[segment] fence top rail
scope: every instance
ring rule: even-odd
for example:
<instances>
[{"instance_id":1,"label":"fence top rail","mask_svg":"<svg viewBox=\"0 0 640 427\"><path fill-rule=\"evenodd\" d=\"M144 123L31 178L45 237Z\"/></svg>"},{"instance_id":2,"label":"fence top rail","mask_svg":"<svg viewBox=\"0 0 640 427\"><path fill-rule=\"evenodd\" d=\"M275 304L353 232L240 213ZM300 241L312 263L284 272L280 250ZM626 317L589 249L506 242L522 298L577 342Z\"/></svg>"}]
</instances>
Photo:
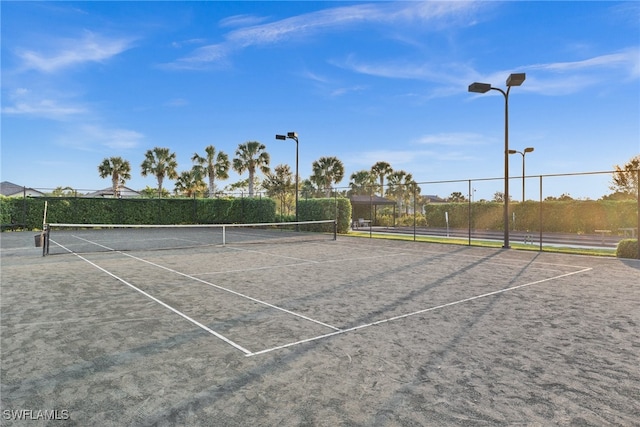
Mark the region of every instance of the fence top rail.
<instances>
[{"instance_id":1,"label":"fence top rail","mask_svg":"<svg viewBox=\"0 0 640 427\"><path fill-rule=\"evenodd\" d=\"M539 178L571 176L611 174L621 172L616 170L610 170L608 171L601 171L579 172L566 173L544 174L536 174L521 176L523 175L510 175L509 178ZM471 182L503 180L504 176L500 177L473 178L463 179L428 181L414 182L418 185L425 184L436 184L459 183L473 181ZM640 169L623 170L623 172L640 172ZM409 186L414 184L409 183L407 184L395 184L399 186ZM349 187L336 187L336 189L347 188L351 188Z\"/></svg>"}]
</instances>

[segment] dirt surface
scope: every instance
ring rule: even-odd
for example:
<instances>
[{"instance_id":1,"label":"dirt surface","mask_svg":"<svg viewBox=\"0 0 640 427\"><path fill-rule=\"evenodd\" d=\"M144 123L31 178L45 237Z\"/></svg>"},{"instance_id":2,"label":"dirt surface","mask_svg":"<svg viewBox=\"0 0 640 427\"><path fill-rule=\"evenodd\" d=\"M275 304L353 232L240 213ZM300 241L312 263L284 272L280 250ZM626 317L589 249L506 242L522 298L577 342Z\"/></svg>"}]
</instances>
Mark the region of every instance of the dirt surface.
<instances>
[{"instance_id":1,"label":"dirt surface","mask_svg":"<svg viewBox=\"0 0 640 427\"><path fill-rule=\"evenodd\" d=\"M1 233L1 424L9 426L176 426L570 426L640 425L640 265L637 261L472 247L338 237L336 242L212 247L207 250L43 256L34 246L33 233Z\"/></svg>"}]
</instances>

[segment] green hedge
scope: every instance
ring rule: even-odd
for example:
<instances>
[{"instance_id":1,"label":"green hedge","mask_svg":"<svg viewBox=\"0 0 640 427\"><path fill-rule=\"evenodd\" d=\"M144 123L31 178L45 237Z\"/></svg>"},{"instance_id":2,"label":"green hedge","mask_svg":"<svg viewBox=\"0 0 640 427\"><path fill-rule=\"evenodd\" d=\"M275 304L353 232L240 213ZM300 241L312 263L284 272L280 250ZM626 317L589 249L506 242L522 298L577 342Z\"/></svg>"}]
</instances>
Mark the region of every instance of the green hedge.
<instances>
[{"instance_id":1,"label":"green hedge","mask_svg":"<svg viewBox=\"0 0 640 427\"><path fill-rule=\"evenodd\" d=\"M0 208L3 224L17 223L26 225L26 229L38 229L42 227L45 202L47 202L47 223L106 224L147 224L240 223L276 223L275 200L263 198L169 199L149 199L145 198L125 199L51 197L47 198L2 198ZM338 214L338 233L348 233L351 214L351 204L347 198L328 199L311 199L299 201L299 220L304 221L335 219ZM322 231L333 231L333 225L329 224Z\"/></svg>"},{"instance_id":2,"label":"green hedge","mask_svg":"<svg viewBox=\"0 0 640 427\"><path fill-rule=\"evenodd\" d=\"M0 195L0 223L2 226L6 226L19 223L14 218L18 219L18 215L15 214L16 204L11 202L11 199Z\"/></svg>"},{"instance_id":3,"label":"green hedge","mask_svg":"<svg viewBox=\"0 0 640 427\"><path fill-rule=\"evenodd\" d=\"M275 221L275 202L269 198L217 199L117 199L93 198L59 198L2 198L2 204L3 224L17 223L25 224L27 229L38 229L42 227L45 202L47 202L47 223L105 224L182 224L205 223L255 223Z\"/></svg>"},{"instance_id":4,"label":"green hedge","mask_svg":"<svg viewBox=\"0 0 640 427\"><path fill-rule=\"evenodd\" d=\"M623 258L630 258L634 259L638 258L638 239L624 239L619 242L616 251L616 257Z\"/></svg>"},{"instance_id":5,"label":"green hedge","mask_svg":"<svg viewBox=\"0 0 640 427\"><path fill-rule=\"evenodd\" d=\"M549 232L558 232L584 234L590 234L599 229L608 229L615 233L621 228L637 227L637 201L633 200L613 201L586 201L574 200L572 201L550 201L542 203L542 230ZM456 228L468 228L469 214L469 203L446 203L444 204L430 204L425 206L426 217L428 226L437 227L446 227L445 212L449 214L449 226ZM503 203L479 202L471 204L471 215L472 227L476 229L503 230ZM509 220L512 228L519 230L540 230L540 202L527 201L523 203L511 203L509 207ZM515 212L515 225L513 220Z\"/></svg>"},{"instance_id":6,"label":"green hedge","mask_svg":"<svg viewBox=\"0 0 640 427\"><path fill-rule=\"evenodd\" d=\"M351 204L348 198L320 198L318 199L309 199L299 200L298 211L299 221L306 221L325 220L338 218L337 229L337 233L346 233L349 231L351 214ZM331 232L333 228L332 224L328 224L322 227L322 231Z\"/></svg>"}]
</instances>

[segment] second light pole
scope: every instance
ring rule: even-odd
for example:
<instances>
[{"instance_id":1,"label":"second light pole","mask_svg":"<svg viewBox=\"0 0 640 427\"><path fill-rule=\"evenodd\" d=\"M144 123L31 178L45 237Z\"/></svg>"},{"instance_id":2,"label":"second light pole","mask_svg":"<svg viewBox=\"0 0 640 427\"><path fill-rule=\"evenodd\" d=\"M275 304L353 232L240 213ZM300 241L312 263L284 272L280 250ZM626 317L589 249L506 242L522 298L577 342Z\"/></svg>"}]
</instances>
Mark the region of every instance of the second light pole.
<instances>
[{"instance_id":1,"label":"second light pole","mask_svg":"<svg viewBox=\"0 0 640 427\"><path fill-rule=\"evenodd\" d=\"M534 151L534 147L528 147L526 148L525 148L523 152L522 152L515 150L509 150L509 154L515 154L517 153L522 155L522 202L525 202L525 157L526 153L529 153Z\"/></svg>"},{"instance_id":2,"label":"second light pole","mask_svg":"<svg viewBox=\"0 0 640 427\"><path fill-rule=\"evenodd\" d=\"M470 84L467 91L477 93L485 93L491 90L499 91L505 97L505 126L504 135L505 139L504 162L504 207L503 216L504 238L503 248L510 248L509 239L509 214L508 210L509 198L509 143L508 132L509 128L508 123L508 105L509 93L512 86L519 86L524 82L526 77L525 73L513 73L508 77L506 82L507 90L493 87L488 83L479 83L477 82Z\"/></svg>"},{"instance_id":3,"label":"second light pole","mask_svg":"<svg viewBox=\"0 0 640 427\"><path fill-rule=\"evenodd\" d=\"M298 137L296 132L288 132L287 135L282 135L278 134L274 137L279 140L293 139L296 143L296 164L295 169L296 167L295 176L295 208L296 222L299 222L298 209L299 178L298 169Z\"/></svg>"}]
</instances>

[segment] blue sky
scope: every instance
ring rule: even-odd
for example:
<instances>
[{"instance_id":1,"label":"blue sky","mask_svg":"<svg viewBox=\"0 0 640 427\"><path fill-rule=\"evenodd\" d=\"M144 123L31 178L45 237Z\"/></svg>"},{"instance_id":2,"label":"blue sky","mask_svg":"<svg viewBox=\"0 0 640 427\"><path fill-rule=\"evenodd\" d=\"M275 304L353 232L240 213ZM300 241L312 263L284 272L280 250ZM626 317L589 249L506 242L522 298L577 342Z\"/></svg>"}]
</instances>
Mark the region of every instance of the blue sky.
<instances>
[{"instance_id":1,"label":"blue sky","mask_svg":"<svg viewBox=\"0 0 640 427\"><path fill-rule=\"evenodd\" d=\"M468 93L468 84L479 80L504 89L509 73L527 73L525 84L510 91L510 149L536 148L526 158L526 175L553 174L609 170L640 154L640 3L636 2L236 2L1 2L2 25L2 179L35 188L69 187L91 190L110 187L110 179L100 179L96 168L105 157L120 156L132 163L131 189L157 186L154 178L139 175L145 151L158 145L176 151L180 171L192 168L191 156L211 144L233 157L238 144L256 140L266 145L272 165L295 164L295 142L274 140L275 133L297 132L300 139L300 179L310 176L312 162L323 156L336 156L345 164L346 175L340 186L347 186L351 173L369 168L377 161L388 161L394 169L409 172L419 182L496 177L504 176L504 98L495 90L483 95ZM575 197L597 198L608 192L609 175L591 177L549 179L544 185L545 196L568 193ZM447 196L453 191L467 192L467 183L451 185L424 185L422 193ZM500 181L474 183L476 198L490 198L503 187ZM522 156L510 156L510 175L521 175ZM518 182L512 182L511 196L521 198ZM530 182L530 198L537 195L537 179ZM234 172L221 186L243 179Z\"/></svg>"}]
</instances>

